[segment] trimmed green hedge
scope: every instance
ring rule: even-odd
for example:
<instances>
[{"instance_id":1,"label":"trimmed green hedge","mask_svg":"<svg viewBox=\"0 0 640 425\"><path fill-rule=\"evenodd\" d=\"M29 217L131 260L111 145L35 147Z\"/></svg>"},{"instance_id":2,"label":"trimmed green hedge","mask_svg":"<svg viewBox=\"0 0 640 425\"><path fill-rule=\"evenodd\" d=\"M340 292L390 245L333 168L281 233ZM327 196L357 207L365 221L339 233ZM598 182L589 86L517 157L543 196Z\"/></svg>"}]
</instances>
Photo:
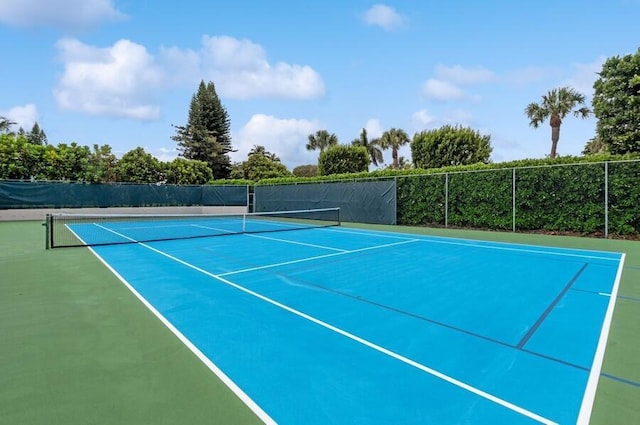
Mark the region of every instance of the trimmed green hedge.
<instances>
[{"instance_id":1,"label":"trimmed green hedge","mask_svg":"<svg viewBox=\"0 0 640 425\"><path fill-rule=\"evenodd\" d=\"M368 173L347 174L308 178L287 178L262 180L257 184L287 184L323 181L337 181L379 178L397 178L397 223L404 225L420 225L451 226L511 230L513 226L513 176L515 168L515 230L532 231L540 230L594 234L605 231L605 162L608 162L608 233L616 235L636 235L640 233L640 155L620 155L602 154L584 157L560 157L553 159L528 159L495 164L477 164L436 169L380 170Z\"/></svg>"}]
</instances>

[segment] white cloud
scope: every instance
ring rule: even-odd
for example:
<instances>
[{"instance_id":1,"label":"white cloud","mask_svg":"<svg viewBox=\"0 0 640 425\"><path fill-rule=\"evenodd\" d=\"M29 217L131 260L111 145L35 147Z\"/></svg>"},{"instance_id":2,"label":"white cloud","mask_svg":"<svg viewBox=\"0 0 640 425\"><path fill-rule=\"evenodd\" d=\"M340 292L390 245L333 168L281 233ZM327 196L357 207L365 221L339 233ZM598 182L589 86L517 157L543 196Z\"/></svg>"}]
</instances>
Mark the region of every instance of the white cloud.
<instances>
[{"instance_id":1,"label":"white cloud","mask_svg":"<svg viewBox=\"0 0 640 425\"><path fill-rule=\"evenodd\" d=\"M480 66L468 68L457 65L451 66L437 65L435 69L435 78L429 78L422 86L422 93L428 99L444 101L451 100L480 100L479 96L469 94L459 86L483 83L495 80L496 76L492 71Z\"/></svg>"},{"instance_id":2,"label":"white cloud","mask_svg":"<svg viewBox=\"0 0 640 425\"><path fill-rule=\"evenodd\" d=\"M268 115L260 114L255 114L250 119L233 137L233 146L238 151L231 154L232 160L236 162L245 161L250 150L256 145L265 146L266 150L277 155L290 170L299 165L312 164L317 164L318 151L308 151L305 147L308 135L314 133L321 128L320 123L314 120L296 119L283 119Z\"/></svg>"},{"instance_id":3,"label":"white cloud","mask_svg":"<svg viewBox=\"0 0 640 425\"><path fill-rule=\"evenodd\" d=\"M411 121L413 125L416 130L421 130L432 124L436 122L436 118L429 113L426 109L422 109L413 113L411 117Z\"/></svg>"},{"instance_id":4,"label":"white cloud","mask_svg":"<svg viewBox=\"0 0 640 425\"><path fill-rule=\"evenodd\" d=\"M6 110L0 111L0 116L4 117L7 119L16 123L14 130L21 127L26 131L30 131L34 124L39 118L39 114L35 105L33 104L27 104L23 106L17 106Z\"/></svg>"},{"instance_id":5,"label":"white cloud","mask_svg":"<svg viewBox=\"0 0 640 425\"><path fill-rule=\"evenodd\" d=\"M459 65L449 67L442 65L436 66L435 74L438 79L457 84L476 84L491 81L494 77L494 73L491 71L483 67L465 68Z\"/></svg>"},{"instance_id":6,"label":"white cloud","mask_svg":"<svg viewBox=\"0 0 640 425\"><path fill-rule=\"evenodd\" d=\"M466 97L466 93L461 88L454 84L447 81L431 78L430 78L422 85L422 91L424 96L430 99L439 100L458 100Z\"/></svg>"},{"instance_id":7,"label":"white cloud","mask_svg":"<svg viewBox=\"0 0 640 425\"><path fill-rule=\"evenodd\" d=\"M415 131L421 131L440 127L444 125L459 125L465 127L472 126L473 122L473 116L469 111L461 109L454 109L446 110L437 116L429 113L425 108L412 114L411 119L411 123Z\"/></svg>"},{"instance_id":8,"label":"white cloud","mask_svg":"<svg viewBox=\"0 0 640 425\"><path fill-rule=\"evenodd\" d=\"M380 123L379 119L368 119L365 126L369 140L381 137L384 132L384 130Z\"/></svg>"},{"instance_id":9,"label":"white cloud","mask_svg":"<svg viewBox=\"0 0 640 425\"><path fill-rule=\"evenodd\" d=\"M226 36L214 37L204 36L203 41L202 61L203 73L216 82L222 96L238 99L245 99L259 97L268 97L302 99L316 98L324 95L324 84L319 74L309 66L293 65L281 62L272 65L267 61L264 49L259 45L245 39L241 40Z\"/></svg>"},{"instance_id":10,"label":"white cloud","mask_svg":"<svg viewBox=\"0 0 640 425\"><path fill-rule=\"evenodd\" d=\"M573 74L561 83L561 86L568 86L573 88L582 94L588 97L592 97L594 92L593 85L598 78L599 78L598 73L602 71L602 66L606 59L603 55L594 61L586 64L580 63L573 64Z\"/></svg>"},{"instance_id":11,"label":"white cloud","mask_svg":"<svg viewBox=\"0 0 640 425\"><path fill-rule=\"evenodd\" d=\"M153 155L158 159L165 162L169 162L172 161L179 156L179 152L178 152L177 148L173 147L174 148L169 148L161 147L156 149L145 147L145 150Z\"/></svg>"},{"instance_id":12,"label":"white cloud","mask_svg":"<svg viewBox=\"0 0 640 425\"><path fill-rule=\"evenodd\" d=\"M369 25L374 26L378 26L388 31L403 27L405 24L405 18L394 9L384 4L376 4L370 8L365 12L363 17L365 22Z\"/></svg>"},{"instance_id":13,"label":"white cloud","mask_svg":"<svg viewBox=\"0 0 640 425\"><path fill-rule=\"evenodd\" d=\"M93 27L103 22L126 19L126 15L116 9L113 0L1 0L0 5L0 22L13 26L22 27L39 27L43 26L57 28L65 30L71 29L73 30Z\"/></svg>"},{"instance_id":14,"label":"white cloud","mask_svg":"<svg viewBox=\"0 0 640 425\"><path fill-rule=\"evenodd\" d=\"M75 39L62 39L56 45L64 65L64 71L53 91L59 106L64 109L73 110L96 115L118 116L144 120L151 120L159 117L159 108L149 94L161 85L164 77L163 71L156 65L153 57L146 51L145 47L127 40L121 40L109 47L103 48L87 45Z\"/></svg>"},{"instance_id":15,"label":"white cloud","mask_svg":"<svg viewBox=\"0 0 640 425\"><path fill-rule=\"evenodd\" d=\"M157 96L163 89L187 84L191 87L202 79L215 81L218 94L222 97L241 99L260 97L299 99L315 98L324 95L324 84L319 74L310 67L283 63L270 64L262 47L248 40L240 40L227 36L215 37L204 36L202 50L196 51L174 47L161 48L158 60L143 46L131 41L123 39L108 47L92 46L71 38L62 39L56 44L64 69L54 89L54 94L60 108L96 115L117 116L145 120L157 119L160 114Z\"/></svg>"},{"instance_id":16,"label":"white cloud","mask_svg":"<svg viewBox=\"0 0 640 425\"><path fill-rule=\"evenodd\" d=\"M182 81L205 79L215 81L217 91L221 97L236 99L265 98L300 99L311 99L321 97L325 94L324 82L319 74L310 66L291 64L283 62L270 63L263 47L247 39L238 39L227 36L208 36L204 35L202 41L201 51L184 50L174 47L162 50L163 59L171 70L169 74Z\"/></svg>"}]
</instances>

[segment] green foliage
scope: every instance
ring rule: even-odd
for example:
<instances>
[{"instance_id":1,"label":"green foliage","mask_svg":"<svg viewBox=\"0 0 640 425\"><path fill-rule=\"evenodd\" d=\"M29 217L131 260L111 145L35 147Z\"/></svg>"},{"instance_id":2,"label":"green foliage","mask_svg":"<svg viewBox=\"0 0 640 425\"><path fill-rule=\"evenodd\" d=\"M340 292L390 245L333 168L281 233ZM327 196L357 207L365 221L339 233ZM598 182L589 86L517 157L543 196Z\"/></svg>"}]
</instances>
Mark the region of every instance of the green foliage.
<instances>
[{"instance_id":1,"label":"green foliage","mask_svg":"<svg viewBox=\"0 0 640 425\"><path fill-rule=\"evenodd\" d=\"M90 183L96 183L115 182L117 177L116 174L117 158L112 152L110 145L104 145L100 146L94 143L93 150L89 154L88 159L88 163L85 171L83 180Z\"/></svg>"},{"instance_id":2,"label":"green foliage","mask_svg":"<svg viewBox=\"0 0 640 425\"><path fill-rule=\"evenodd\" d=\"M331 134L326 130L319 130L314 134L310 134L308 137L308 142L306 145L306 149L311 151L314 150L320 150L321 153L327 149L338 144L338 139L335 134Z\"/></svg>"},{"instance_id":3,"label":"green foliage","mask_svg":"<svg viewBox=\"0 0 640 425\"><path fill-rule=\"evenodd\" d=\"M38 176L42 167L42 158L43 152L42 147L30 144L25 136L21 135L4 134L0 134L0 179L17 179L21 180L34 178Z\"/></svg>"},{"instance_id":4,"label":"green foliage","mask_svg":"<svg viewBox=\"0 0 640 425\"><path fill-rule=\"evenodd\" d=\"M57 180L76 181L85 179L90 151L88 147L73 143L69 145L62 143L57 146L33 144L29 142L26 134L19 135L4 134L0 136L0 178L7 179L29 180L33 179L42 180Z\"/></svg>"},{"instance_id":5,"label":"green foliage","mask_svg":"<svg viewBox=\"0 0 640 425\"><path fill-rule=\"evenodd\" d=\"M636 53L620 57L616 56L606 60L597 80L594 84L594 96L593 100L594 114L598 120L596 129L598 137L608 147L609 151L615 154L622 154L634 152L640 152L640 48Z\"/></svg>"},{"instance_id":6,"label":"green foliage","mask_svg":"<svg viewBox=\"0 0 640 425\"><path fill-rule=\"evenodd\" d=\"M0 116L0 134L7 133L11 132L11 127L16 124L16 123L7 118L3 116Z\"/></svg>"},{"instance_id":7,"label":"green foliage","mask_svg":"<svg viewBox=\"0 0 640 425\"><path fill-rule=\"evenodd\" d=\"M433 173L420 176L398 178L398 194L397 211L399 224L416 225L444 225L445 180L448 179L448 225L453 226L510 230L513 225L513 167L515 167L516 189L516 230L527 231L535 230L564 231L592 234L604 231L604 161L626 160L633 158L601 154L584 158L562 157L552 160L524 160L501 164L468 167L466 172L461 169L450 171L445 175ZM637 209L640 202L640 161L628 162L609 162L609 232L614 235L640 234L640 216ZM563 165L554 167L547 167L543 165Z\"/></svg>"},{"instance_id":8,"label":"green foliage","mask_svg":"<svg viewBox=\"0 0 640 425\"><path fill-rule=\"evenodd\" d=\"M397 178L397 219L398 223L411 223L423 225L445 225L445 206L446 202L445 193L445 174L431 174L429 175L403 176Z\"/></svg>"},{"instance_id":9,"label":"green foliage","mask_svg":"<svg viewBox=\"0 0 640 425\"><path fill-rule=\"evenodd\" d=\"M602 141L598 136L596 136L588 141L585 146L582 152L583 155L590 155L606 153L608 152L608 148Z\"/></svg>"},{"instance_id":10,"label":"green foliage","mask_svg":"<svg viewBox=\"0 0 640 425\"><path fill-rule=\"evenodd\" d=\"M294 176L299 177L314 177L318 176L318 166L316 165L302 165L294 168L292 172Z\"/></svg>"},{"instance_id":11,"label":"green foliage","mask_svg":"<svg viewBox=\"0 0 640 425\"><path fill-rule=\"evenodd\" d=\"M411 143L411 150L414 165L419 168L439 168L445 166L467 165L481 162L488 164L492 150L489 135L484 136L470 128L446 125L438 129L425 131L415 134Z\"/></svg>"},{"instance_id":12,"label":"green foliage","mask_svg":"<svg viewBox=\"0 0 640 425\"><path fill-rule=\"evenodd\" d=\"M638 211L640 204L640 164L636 162L619 162L609 164L609 217L609 225L613 233L624 235L629 234L640 234L640 214Z\"/></svg>"},{"instance_id":13,"label":"green foliage","mask_svg":"<svg viewBox=\"0 0 640 425\"><path fill-rule=\"evenodd\" d=\"M141 183L156 183L165 181L164 167L161 162L150 154L145 152L141 146L124 154L117 164L117 179L122 182Z\"/></svg>"},{"instance_id":14,"label":"green foliage","mask_svg":"<svg viewBox=\"0 0 640 425\"><path fill-rule=\"evenodd\" d=\"M304 178L287 178L261 180L258 184L282 184L380 178L397 177L397 222L404 225L432 225L441 226L445 225L446 181L449 186L449 198L448 225L481 228L511 230L513 223L512 175L516 168L516 229L522 231L567 231L590 234L602 232L604 228L604 161L609 162L609 233L621 235L640 234L640 215L638 209L640 198L640 155L613 155L605 153L581 157L570 156L542 159L527 159L495 164L476 164L465 166L453 166L437 169L379 170L369 173L343 174Z\"/></svg>"},{"instance_id":15,"label":"green foliage","mask_svg":"<svg viewBox=\"0 0 640 425\"><path fill-rule=\"evenodd\" d=\"M187 124L183 126L175 126L176 134L171 138L177 142L182 155L186 158L206 162L211 169L215 178L228 178L231 171L231 162L228 154L233 150L231 141L230 128L230 121L227 111L221 103L212 82L206 84L201 80L197 93L193 95L190 105Z\"/></svg>"},{"instance_id":16,"label":"green foliage","mask_svg":"<svg viewBox=\"0 0 640 425\"><path fill-rule=\"evenodd\" d=\"M366 148L372 164L376 167L384 162L382 150L380 148L380 139L376 138L372 140L369 140L367 132L365 128L363 128L360 133L360 137L352 141L352 146L362 146Z\"/></svg>"},{"instance_id":17,"label":"green foliage","mask_svg":"<svg viewBox=\"0 0 640 425\"><path fill-rule=\"evenodd\" d=\"M199 185L204 184L213 179L213 175L211 170L206 162L194 160L190 160L183 158L176 158L165 165L166 183L171 184Z\"/></svg>"},{"instance_id":18,"label":"green foliage","mask_svg":"<svg viewBox=\"0 0 640 425\"><path fill-rule=\"evenodd\" d=\"M37 145L47 145L47 137L45 133L39 126L36 121L33 126L31 131L25 135L28 139L29 143Z\"/></svg>"},{"instance_id":19,"label":"green foliage","mask_svg":"<svg viewBox=\"0 0 640 425\"><path fill-rule=\"evenodd\" d=\"M400 129L393 128L384 132L380 139L379 144L382 149L392 149L392 168L396 169L400 169L400 164L398 155L398 151L400 147L410 142L409 138L407 134L404 130Z\"/></svg>"},{"instance_id":20,"label":"green foliage","mask_svg":"<svg viewBox=\"0 0 640 425\"><path fill-rule=\"evenodd\" d=\"M42 166L41 172L38 175L38 179L78 181L82 181L86 177L91 153L90 149L86 146L81 146L74 142L69 145L65 143L61 143L56 147L49 145L45 146L33 145L44 150Z\"/></svg>"},{"instance_id":21,"label":"green foliage","mask_svg":"<svg viewBox=\"0 0 640 425\"><path fill-rule=\"evenodd\" d=\"M237 185L246 186L251 186L255 184L255 182L253 181L248 180L244 179L221 179L217 180L212 180L208 182L207 183L207 184L214 185L234 185L239 186Z\"/></svg>"},{"instance_id":22,"label":"green foliage","mask_svg":"<svg viewBox=\"0 0 640 425\"><path fill-rule=\"evenodd\" d=\"M285 177L291 175L285 166L276 155L266 151L265 146L255 146L248 155L248 159L241 164L235 164L232 173L232 177L237 178L242 178L253 181L257 181L262 179L269 178Z\"/></svg>"},{"instance_id":23,"label":"green foliage","mask_svg":"<svg viewBox=\"0 0 640 425\"><path fill-rule=\"evenodd\" d=\"M369 161L369 155L366 148L362 146L354 146L336 145L321 153L319 159L318 170L320 175L325 175L362 172L368 169Z\"/></svg>"}]
</instances>

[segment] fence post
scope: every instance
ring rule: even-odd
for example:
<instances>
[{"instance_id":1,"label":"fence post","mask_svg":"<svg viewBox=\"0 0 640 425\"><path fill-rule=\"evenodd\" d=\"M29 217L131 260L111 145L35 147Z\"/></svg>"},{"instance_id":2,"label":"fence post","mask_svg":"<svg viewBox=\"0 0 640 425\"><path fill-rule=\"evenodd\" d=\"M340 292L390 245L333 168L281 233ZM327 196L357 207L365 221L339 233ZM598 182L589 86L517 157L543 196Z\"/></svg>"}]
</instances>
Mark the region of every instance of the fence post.
<instances>
[{"instance_id":1,"label":"fence post","mask_svg":"<svg viewBox=\"0 0 640 425\"><path fill-rule=\"evenodd\" d=\"M512 213L513 215L512 220L512 230L515 234L516 230L516 168L514 167L512 171Z\"/></svg>"},{"instance_id":2,"label":"fence post","mask_svg":"<svg viewBox=\"0 0 640 425\"><path fill-rule=\"evenodd\" d=\"M398 184L398 177L396 176L394 176L394 188L395 192L394 201L394 223L392 224L396 225L398 224L397 213L397 202L398 192L397 188Z\"/></svg>"},{"instance_id":3,"label":"fence post","mask_svg":"<svg viewBox=\"0 0 640 425\"><path fill-rule=\"evenodd\" d=\"M448 195L449 177L449 173L445 173L445 228L449 227L448 226Z\"/></svg>"},{"instance_id":4,"label":"fence post","mask_svg":"<svg viewBox=\"0 0 640 425\"><path fill-rule=\"evenodd\" d=\"M604 174L604 214L605 225L604 232L604 237L608 239L608 161L605 161Z\"/></svg>"}]
</instances>

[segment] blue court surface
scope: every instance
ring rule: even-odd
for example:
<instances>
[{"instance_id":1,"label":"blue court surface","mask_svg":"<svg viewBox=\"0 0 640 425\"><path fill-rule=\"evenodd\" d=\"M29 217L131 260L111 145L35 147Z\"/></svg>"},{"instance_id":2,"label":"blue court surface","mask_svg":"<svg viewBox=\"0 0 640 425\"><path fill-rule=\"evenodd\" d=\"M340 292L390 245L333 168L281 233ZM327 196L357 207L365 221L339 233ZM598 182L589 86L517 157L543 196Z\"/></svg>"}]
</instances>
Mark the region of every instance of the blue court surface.
<instances>
[{"instance_id":1,"label":"blue court surface","mask_svg":"<svg viewBox=\"0 0 640 425\"><path fill-rule=\"evenodd\" d=\"M588 423L623 263L624 254L540 247L330 227L326 228L93 247L95 254L215 373L266 423L291 424L483 424ZM126 224L102 222L98 228L128 238ZM86 224L69 226L81 238L93 237Z\"/></svg>"}]
</instances>

